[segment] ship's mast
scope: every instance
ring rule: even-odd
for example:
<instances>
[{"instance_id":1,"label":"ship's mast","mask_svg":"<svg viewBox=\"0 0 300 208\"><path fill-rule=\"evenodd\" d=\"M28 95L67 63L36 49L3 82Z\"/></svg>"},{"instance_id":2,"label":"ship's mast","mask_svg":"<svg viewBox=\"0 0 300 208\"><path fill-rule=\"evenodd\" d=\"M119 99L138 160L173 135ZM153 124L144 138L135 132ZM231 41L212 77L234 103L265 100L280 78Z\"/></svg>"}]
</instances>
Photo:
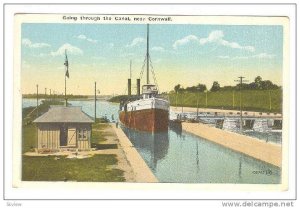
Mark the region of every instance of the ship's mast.
<instances>
[{"instance_id":1,"label":"ship's mast","mask_svg":"<svg viewBox=\"0 0 300 208\"><path fill-rule=\"evenodd\" d=\"M147 84L151 83L149 81L149 57L150 59L149 54L149 24L147 24L147 52L146 56L147 60Z\"/></svg>"}]
</instances>

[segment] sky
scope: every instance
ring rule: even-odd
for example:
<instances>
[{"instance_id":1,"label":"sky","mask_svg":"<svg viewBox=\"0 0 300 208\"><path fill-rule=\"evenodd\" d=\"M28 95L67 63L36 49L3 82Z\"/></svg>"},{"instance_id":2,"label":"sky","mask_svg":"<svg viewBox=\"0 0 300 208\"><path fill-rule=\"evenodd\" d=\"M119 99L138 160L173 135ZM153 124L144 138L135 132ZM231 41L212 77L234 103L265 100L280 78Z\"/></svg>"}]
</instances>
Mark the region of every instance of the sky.
<instances>
[{"instance_id":1,"label":"sky","mask_svg":"<svg viewBox=\"0 0 300 208\"><path fill-rule=\"evenodd\" d=\"M146 53L146 25L122 24L50 24L22 23L21 70L21 85L23 94L36 93L36 83L42 89L46 88L59 93L64 93L65 70L64 66L65 56L65 49L67 49L70 76L67 80L67 93L92 95L94 91L94 82L97 82L97 87L102 95L127 93L127 80L130 75L130 61L132 61L132 93L136 92L136 79L140 78ZM218 81L221 86L230 85L235 85L237 77L243 76L252 83L256 76L260 76L265 80L271 80L274 84L282 85L283 43L283 26L269 25L236 25L172 24L168 25L154 24L150 26L150 38L149 43L151 63L160 92L172 91L177 83L185 87L191 86L201 83L210 88L214 81ZM146 84L146 68L143 74L141 83ZM152 72L150 69L150 81L154 83Z\"/></svg>"}]
</instances>

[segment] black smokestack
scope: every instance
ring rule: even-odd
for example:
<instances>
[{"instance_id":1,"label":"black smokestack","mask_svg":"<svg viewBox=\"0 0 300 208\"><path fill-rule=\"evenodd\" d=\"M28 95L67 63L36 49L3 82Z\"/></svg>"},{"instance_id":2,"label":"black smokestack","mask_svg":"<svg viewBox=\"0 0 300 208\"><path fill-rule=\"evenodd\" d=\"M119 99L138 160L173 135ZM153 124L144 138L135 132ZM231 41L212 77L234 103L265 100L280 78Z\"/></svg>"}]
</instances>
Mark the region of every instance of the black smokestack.
<instances>
[{"instance_id":1,"label":"black smokestack","mask_svg":"<svg viewBox=\"0 0 300 208\"><path fill-rule=\"evenodd\" d=\"M140 96L140 79L137 79L137 96Z\"/></svg>"},{"instance_id":2,"label":"black smokestack","mask_svg":"<svg viewBox=\"0 0 300 208\"><path fill-rule=\"evenodd\" d=\"M128 96L131 96L131 79L128 79Z\"/></svg>"}]
</instances>

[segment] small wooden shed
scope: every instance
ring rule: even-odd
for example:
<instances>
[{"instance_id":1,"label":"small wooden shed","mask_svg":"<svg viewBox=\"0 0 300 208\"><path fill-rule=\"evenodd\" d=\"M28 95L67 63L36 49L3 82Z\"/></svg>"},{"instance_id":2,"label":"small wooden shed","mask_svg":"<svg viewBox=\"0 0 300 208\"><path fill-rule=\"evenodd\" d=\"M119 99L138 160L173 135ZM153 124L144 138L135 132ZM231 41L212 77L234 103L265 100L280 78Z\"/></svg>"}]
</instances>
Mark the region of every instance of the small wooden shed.
<instances>
[{"instance_id":1,"label":"small wooden shed","mask_svg":"<svg viewBox=\"0 0 300 208\"><path fill-rule=\"evenodd\" d=\"M82 111L81 107L71 107L55 106L51 106L49 110L45 113L32 122L36 123L38 132L37 145L38 150L46 149L51 151L56 150L69 149L88 150L91 148L91 125L94 121L86 114Z\"/></svg>"}]
</instances>

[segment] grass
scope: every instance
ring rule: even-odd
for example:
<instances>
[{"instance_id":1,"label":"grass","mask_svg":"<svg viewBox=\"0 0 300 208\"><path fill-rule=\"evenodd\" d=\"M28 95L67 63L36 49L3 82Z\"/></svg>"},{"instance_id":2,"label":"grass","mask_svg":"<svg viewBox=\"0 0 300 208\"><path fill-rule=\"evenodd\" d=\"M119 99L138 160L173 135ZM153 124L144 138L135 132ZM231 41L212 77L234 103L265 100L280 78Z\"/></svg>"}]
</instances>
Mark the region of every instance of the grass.
<instances>
[{"instance_id":1,"label":"grass","mask_svg":"<svg viewBox=\"0 0 300 208\"><path fill-rule=\"evenodd\" d=\"M207 107L206 104L206 93L180 93L177 95L174 93L169 95L170 103L172 106L176 106L176 95L177 97L177 106L180 107L182 106L187 107L197 107L197 100L199 96L199 107L203 107L223 109L230 109L239 110L240 106L240 91L231 92L233 91L220 91L218 92L207 92ZM242 106L244 110L249 110L263 112L275 112L277 113L282 112L282 90L270 90L272 91L264 90L243 90L242 93ZM270 96L271 98L271 105L272 105L270 110ZM232 98L234 93L234 99Z\"/></svg>"},{"instance_id":2,"label":"grass","mask_svg":"<svg viewBox=\"0 0 300 208\"><path fill-rule=\"evenodd\" d=\"M56 156L45 156L37 157L23 156L22 169L22 180L25 181L74 181L103 182L107 181L114 182L120 182L125 181L123 175L123 171L115 169L109 167L117 163L116 155L94 155L93 157L82 159L69 159L63 156L58 157ZM55 157L60 159L56 160L55 161Z\"/></svg>"},{"instance_id":3,"label":"grass","mask_svg":"<svg viewBox=\"0 0 300 208\"><path fill-rule=\"evenodd\" d=\"M100 144L106 141L107 139L105 137L110 135L107 133L103 132L105 128L106 128L110 125L106 123L95 123L93 124L92 125L92 131L91 142L93 143Z\"/></svg>"},{"instance_id":4,"label":"grass","mask_svg":"<svg viewBox=\"0 0 300 208\"><path fill-rule=\"evenodd\" d=\"M36 147L37 131L36 125L32 123L29 124L23 127L22 138L22 151L23 153L31 151Z\"/></svg>"},{"instance_id":5,"label":"grass","mask_svg":"<svg viewBox=\"0 0 300 208\"><path fill-rule=\"evenodd\" d=\"M125 181L122 170L116 169L112 169L111 166L117 164L116 155L94 155L93 157L81 159L68 159L63 156L56 156L60 160L54 160L55 156L32 157L23 155L22 158L22 180L27 181L88 181L92 182L95 181L108 182ZM29 151L33 151L36 146L37 132L36 125L32 122L37 116L36 112L31 113L35 107L23 108L22 142L22 152L24 153ZM106 123L97 123L93 124L92 137L92 141L96 144L106 141L105 136L110 134L102 131L110 125ZM50 105L62 103L45 102L38 107L40 115L48 111Z\"/></svg>"}]
</instances>

